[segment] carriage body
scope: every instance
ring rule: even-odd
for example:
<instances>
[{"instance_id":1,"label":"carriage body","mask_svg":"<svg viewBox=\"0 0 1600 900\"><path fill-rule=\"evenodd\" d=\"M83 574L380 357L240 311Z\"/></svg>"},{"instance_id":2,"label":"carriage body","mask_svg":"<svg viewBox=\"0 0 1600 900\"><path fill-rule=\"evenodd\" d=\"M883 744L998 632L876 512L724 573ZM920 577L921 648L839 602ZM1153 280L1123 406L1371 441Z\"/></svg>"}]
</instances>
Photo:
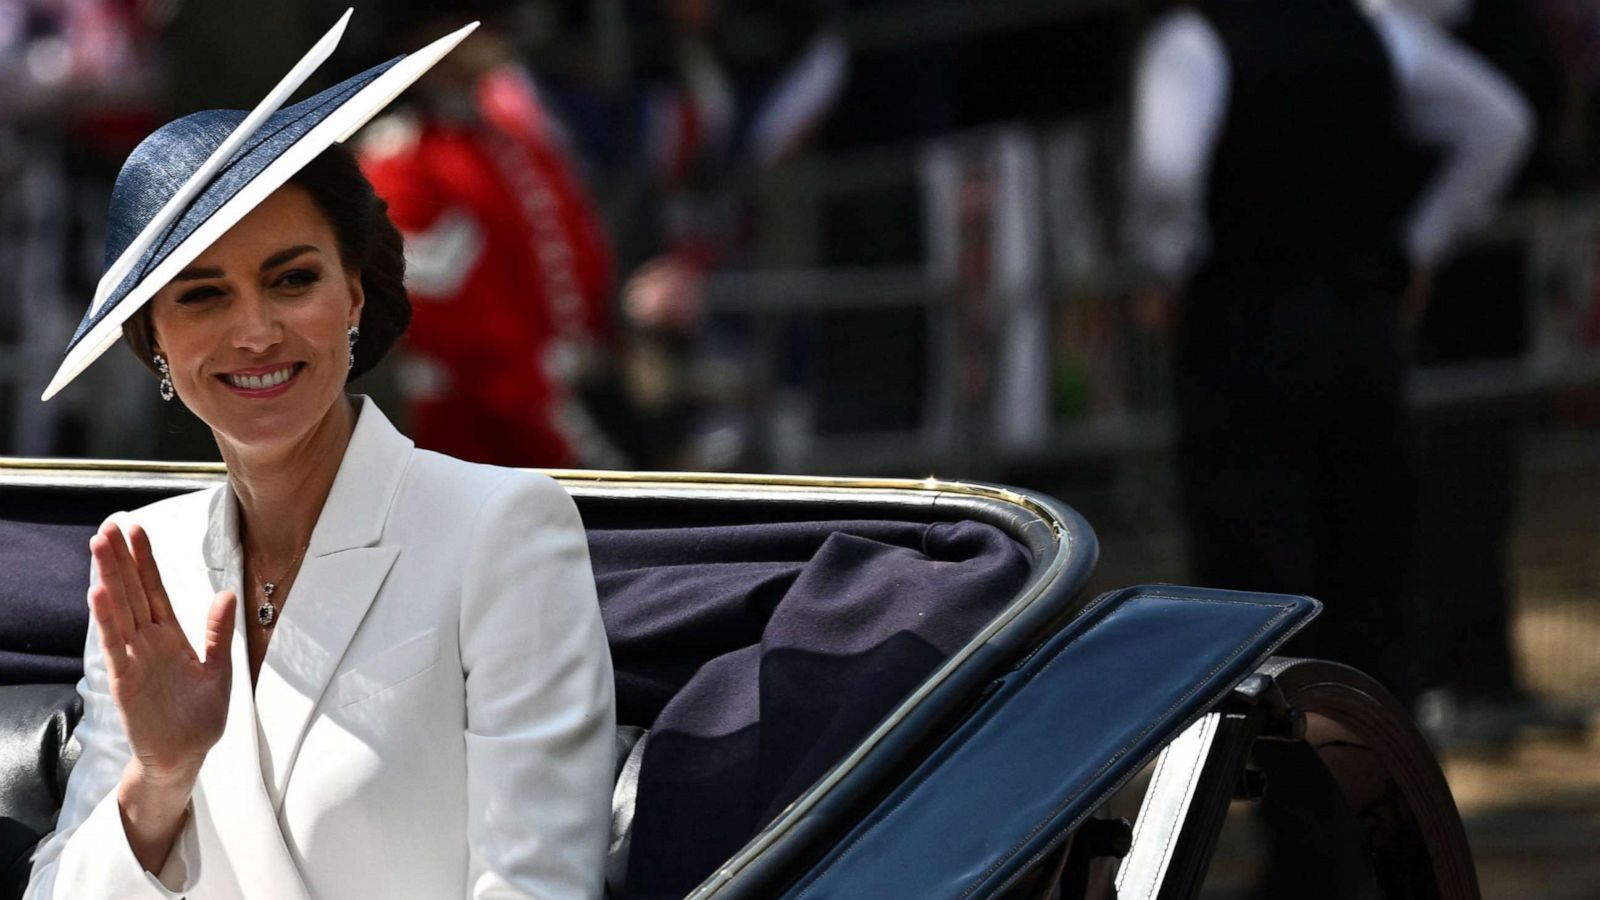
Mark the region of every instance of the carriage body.
<instances>
[{"instance_id":1,"label":"carriage body","mask_svg":"<svg viewBox=\"0 0 1600 900\"><path fill-rule=\"evenodd\" d=\"M1353 841L1383 896L1471 898L1478 894L1461 824L1436 763L1398 705L1361 673L1327 663L1277 659L1271 654L1317 612L1312 599L1156 585L1085 595L1098 552L1091 526L1063 502L1003 486L946 482L570 471L553 473L575 497L587 529L619 675L618 829L608 884L619 897L1190 897L1198 895L1230 802L1281 772L1280 785L1313 785L1299 801L1328 815L1328 841ZM82 652L88 535L107 514L222 481L219 466L0 459L0 721L3 725L0 856L10 890L20 893L32 844L50 828L73 755L73 656ZM725 690L733 683L702 680L733 652L755 657L753 698L766 713L735 734L698 734L670 719L671 699L639 699L652 691ZM713 618L649 634L626 632L646 608L676 613L709 597L710 586L735 592L725 606L742 617L763 610L744 646L706 650L732 632ZM725 811L678 809L671 798L740 793L756 782L767 786L749 821L712 841L672 844ZM1150 780L1133 822L1107 816L1108 803L1144 771ZM739 769L745 746L764 746L752 771ZM706 759L733 759L722 771L687 772ZM842 616L874 624L828 631L828 620ZM775 577L784 585L781 599L766 601Z\"/></svg>"}]
</instances>

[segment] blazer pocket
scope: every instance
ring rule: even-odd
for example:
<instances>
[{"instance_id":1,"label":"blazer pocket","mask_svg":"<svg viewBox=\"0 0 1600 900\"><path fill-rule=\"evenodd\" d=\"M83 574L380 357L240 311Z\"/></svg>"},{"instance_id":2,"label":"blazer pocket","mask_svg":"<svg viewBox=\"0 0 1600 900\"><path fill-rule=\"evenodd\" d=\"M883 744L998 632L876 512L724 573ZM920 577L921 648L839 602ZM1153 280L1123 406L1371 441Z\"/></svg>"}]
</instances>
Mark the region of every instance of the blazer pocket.
<instances>
[{"instance_id":1,"label":"blazer pocket","mask_svg":"<svg viewBox=\"0 0 1600 900\"><path fill-rule=\"evenodd\" d=\"M361 701L410 679L432 667L437 660L439 649L437 629L431 629L361 662L336 678L334 694L337 707L345 707Z\"/></svg>"}]
</instances>

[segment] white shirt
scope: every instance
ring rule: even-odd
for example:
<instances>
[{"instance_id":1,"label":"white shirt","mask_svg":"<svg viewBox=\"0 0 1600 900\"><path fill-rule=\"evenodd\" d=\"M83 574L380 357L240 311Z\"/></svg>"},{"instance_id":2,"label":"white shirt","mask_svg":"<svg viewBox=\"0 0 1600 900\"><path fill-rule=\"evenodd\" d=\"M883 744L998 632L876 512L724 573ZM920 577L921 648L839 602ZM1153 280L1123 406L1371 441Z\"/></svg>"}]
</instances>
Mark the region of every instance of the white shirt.
<instances>
[{"instance_id":1,"label":"white shirt","mask_svg":"<svg viewBox=\"0 0 1600 900\"><path fill-rule=\"evenodd\" d=\"M1465 233L1485 221L1531 145L1534 132L1533 112L1514 87L1475 53L1414 12L1385 5L1365 9L1392 64L1397 83L1402 128L1408 137L1441 151L1443 160L1406 221L1404 251L1415 266L1435 266ZM1204 258L1208 243L1204 210L1207 174L1227 109L1231 76L1228 57L1220 36L1203 15L1189 8L1165 14L1152 28L1138 59L1135 88L1128 238L1137 262L1147 273L1176 284Z\"/></svg>"}]
</instances>

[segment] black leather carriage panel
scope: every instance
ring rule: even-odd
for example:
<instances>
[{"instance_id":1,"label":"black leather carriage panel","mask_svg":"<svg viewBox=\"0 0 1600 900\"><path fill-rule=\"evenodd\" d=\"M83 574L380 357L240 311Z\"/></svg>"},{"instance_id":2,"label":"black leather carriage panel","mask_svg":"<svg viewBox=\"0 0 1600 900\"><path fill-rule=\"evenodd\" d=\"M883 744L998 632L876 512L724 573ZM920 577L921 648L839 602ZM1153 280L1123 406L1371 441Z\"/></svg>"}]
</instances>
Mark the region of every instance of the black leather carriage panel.
<instances>
[{"instance_id":1,"label":"black leather carriage panel","mask_svg":"<svg viewBox=\"0 0 1600 900\"><path fill-rule=\"evenodd\" d=\"M1213 705L1316 612L1317 602L1306 598L1151 585L1108 594L999 683L995 692L912 774L785 895L789 900L868 897L950 898L997 895L1083 821L1182 728Z\"/></svg>"},{"instance_id":2,"label":"black leather carriage panel","mask_svg":"<svg viewBox=\"0 0 1600 900\"><path fill-rule=\"evenodd\" d=\"M81 700L72 685L45 685L0 686L0 879L0 895L19 898L29 876L32 852L39 840L53 829L70 769L76 758L76 746L69 737L81 714Z\"/></svg>"}]
</instances>

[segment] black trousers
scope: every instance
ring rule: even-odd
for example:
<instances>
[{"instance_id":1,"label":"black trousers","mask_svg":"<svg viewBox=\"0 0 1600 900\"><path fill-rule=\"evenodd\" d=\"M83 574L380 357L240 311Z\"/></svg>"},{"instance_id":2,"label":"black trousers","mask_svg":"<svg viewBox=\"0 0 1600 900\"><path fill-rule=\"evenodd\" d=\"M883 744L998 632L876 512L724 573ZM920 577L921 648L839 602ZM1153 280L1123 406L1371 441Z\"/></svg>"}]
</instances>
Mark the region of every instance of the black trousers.
<instances>
[{"instance_id":1,"label":"black trousers","mask_svg":"<svg viewBox=\"0 0 1600 900\"><path fill-rule=\"evenodd\" d=\"M1380 679L1406 703L1411 692L1407 594L1414 555L1417 508L1409 425L1403 398L1404 354L1396 316L1397 286L1338 276L1268 277L1207 271L1195 279L1185 299L1174 361L1179 427L1178 466L1195 579L1204 586L1313 595L1325 604L1324 613L1287 651L1346 662Z\"/></svg>"},{"instance_id":2,"label":"black trousers","mask_svg":"<svg viewBox=\"0 0 1600 900\"><path fill-rule=\"evenodd\" d=\"M1418 630L1430 638L1419 649L1418 687L1449 687L1470 698L1510 697L1517 689L1511 634L1512 579L1509 546L1517 496L1518 437L1521 425L1510 415L1488 412L1479 417L1431 422L1422 432L1420 442L1422 523L1415 619Z\"/></svg>"}]
</instances>

